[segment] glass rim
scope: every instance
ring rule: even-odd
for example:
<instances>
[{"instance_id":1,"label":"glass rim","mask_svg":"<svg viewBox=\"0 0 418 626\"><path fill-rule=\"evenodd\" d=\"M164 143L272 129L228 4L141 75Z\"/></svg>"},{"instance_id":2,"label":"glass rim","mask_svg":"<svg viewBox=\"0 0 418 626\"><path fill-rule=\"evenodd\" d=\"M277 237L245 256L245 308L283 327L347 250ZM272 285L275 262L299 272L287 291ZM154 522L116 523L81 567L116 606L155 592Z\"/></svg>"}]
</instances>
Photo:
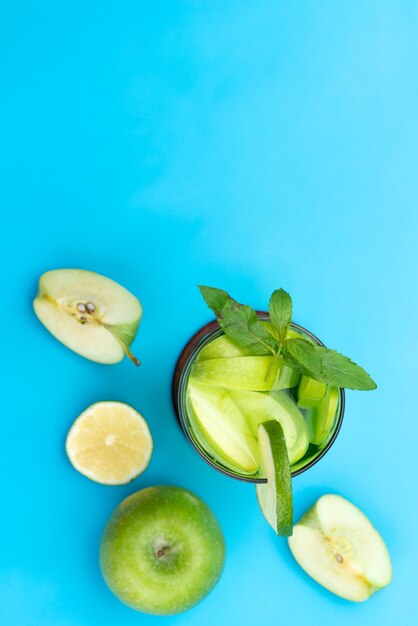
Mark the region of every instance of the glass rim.
<instances>
[{"instance_id":1,"label":"glass rim","mask_svg":"<svg viewBox=\"0 0 418 626\"><path fill-rule=\"evenodd\" d=\"M185 417L181 399L186 381L189 368L197 351L216 337L224 334L216 318L200 328L188 341L181 352L175 366L172 383L172 400L177 420L187 440L204 460L213 468L224 475L241 481L255 484L268 482L266 478L256 478L252 476L239 475L216 463L197 443L190 431L189 425ZM322 450L305 465L291 472L292 478L308 470L321 460L333 445L340 431L345 411L345 388L339 388L340 409L337 422L330 438ZM326 346L318 337L301 325L291 322L291 328L306 335L321 346ZM262 319L269 319L269 314L265 311L257 311L258 316Z\"/></svg>"}]
</instances>

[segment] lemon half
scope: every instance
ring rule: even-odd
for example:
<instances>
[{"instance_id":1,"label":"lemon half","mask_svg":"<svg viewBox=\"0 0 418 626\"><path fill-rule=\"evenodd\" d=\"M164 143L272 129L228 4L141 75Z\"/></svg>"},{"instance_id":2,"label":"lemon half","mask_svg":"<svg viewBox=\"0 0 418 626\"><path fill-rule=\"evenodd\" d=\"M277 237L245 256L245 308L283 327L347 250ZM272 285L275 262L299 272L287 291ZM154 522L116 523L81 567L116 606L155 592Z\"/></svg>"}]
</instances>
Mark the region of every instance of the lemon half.
<instances>
[{"instance_id":1,"label":"lemon half","mask_svg":"<svg viewBox=\"0 0 418 626\"><path fill-rule=\"evenodd\" d=\"M126 484L142 473L148 466L151 458L153 447L153 440L148 426L142 415L128 405L120 402L105 401L93 404L88 408L76 419L69 432L66 441L66 451L70 461L76 470L92 480L103 484L114 485Z\"/></svg>"}]
</instances>

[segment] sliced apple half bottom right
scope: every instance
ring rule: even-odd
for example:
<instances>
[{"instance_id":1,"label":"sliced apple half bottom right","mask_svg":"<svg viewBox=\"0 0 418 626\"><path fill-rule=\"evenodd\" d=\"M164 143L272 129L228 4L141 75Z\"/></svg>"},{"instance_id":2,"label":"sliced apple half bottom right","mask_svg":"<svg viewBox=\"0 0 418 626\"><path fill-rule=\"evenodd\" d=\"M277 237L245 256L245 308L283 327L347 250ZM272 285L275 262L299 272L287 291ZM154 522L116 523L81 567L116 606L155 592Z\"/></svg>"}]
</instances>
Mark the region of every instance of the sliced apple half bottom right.
<instances>
[{"instance_id":1,"label":"sliced apple half bottom right","mask_svg":"<svg viewBox=\"0 0 418 626\"><path fill-rule=\"evenodd\" d=\"M288 539L290 549L297 562L313 579L330 591L345 599L356 602L365 601L374 593L390 583L392 576L392 569L390 557L383 539L366 516L353 504L340 495L323 495L293 528L293 535Z\"/></svg>"}]
</instances>

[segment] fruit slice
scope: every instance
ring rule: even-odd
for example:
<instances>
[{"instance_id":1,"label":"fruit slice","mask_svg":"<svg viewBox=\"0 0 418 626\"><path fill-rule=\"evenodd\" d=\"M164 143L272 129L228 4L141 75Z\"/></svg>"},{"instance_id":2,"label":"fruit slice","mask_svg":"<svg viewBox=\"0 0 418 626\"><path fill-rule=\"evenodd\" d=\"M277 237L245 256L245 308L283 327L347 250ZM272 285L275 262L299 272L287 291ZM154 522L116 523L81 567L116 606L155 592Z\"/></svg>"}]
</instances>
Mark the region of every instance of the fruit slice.
<instances>
[{"instance_id":1,"label":"fruit slice","mask_svg":"<svg viewBox=\"0 0 418 626\"><path fill-rule=\"evenodd\" d=\"M299 407L307 409L317 407L324 398L327 391L327 387L326 383L320 382L305 375L302 375L299 383L297 393Z\"/></svg>"},{"instance_id":2,"label":"fruit slice","mask_svg":"<svg viewBox=\"0 0 418 626\"><path fill-rule=\"evenodd\" d=\"M220 387L214 387L202 384L190 377L188 384L188 397L193 416L205 440L220 458L231 468L241 470L246 473L253 474L258 470L258 452L256 440L244 416L226 390Z\"/></svg>"},{"instance_id":3,"label":"fruit slice","mask_svg":"<svg viewBox=\"0 0 418 626\"><path fill-rule=\"evenodd\" d=\"M138 299L122 286L110 279L94 272L75 269L60 269L46 272L40 277L39 290L34 302L34 309L38 318L51 333L66 346L77 353L91 360L107 364L119 362L126 354L137 366L140 362L132 354L129 348L135 337L142 314L142 308Z\"/></svg>"},{"instance_id":4,"label":"fruit slice","mask_svg":"<svg viewBox=\"0 0 418 626\"><path fill-rule=\"evenodd\" d=\"M232 389L239 389L259 391L266 391L272 389L281 389L296 386L300 377L299 373L289 367L285 366L281 361L275 361L273 356L240 356L228 358L218 358L194 363L191 373L194 378L203 383L228 387Z\"/></svg>"},{"instance_id":5,"label":"fruit slice","mask_svg":"<svg viewBox=\"0 0 418 626\"><path fill-rule=\"evenodd\" d=\"M333 427L338 407L339 395L339 388L330 386L325 397L321 402L317 408L310 409L307 414L307 422L310 435L310 441L314 444L319 445L326 440Z\"/></svg>"},{"instance_id":6,"label":"fruit slice","mask_svg":"<svg viewBox=\"0 0 418 626\"><path fill-rule=\"evenodd\" d=\"M388 585L392 577L392 568L389 554L382 538L365 515L349 501L338 495L323 495L293 528L293 535L289 540L289 546L294 557L301 567L316 581L330 591L348 600L359 602L366 600L376 591Z\"/></svg>"},{"instance_id":7,"label":"fruit slice","mask_svg":"<svg viewBox=\"0 0 418 626\"><path fill-rule=\"evenodd\" d=\"M295 403L286 391L280 391L265 393L241 390L231 392L232 397L246 418L255 434L257 433L257 429L260 424L269 420L274 419L279 422L283 430L289 457L290 464L294 463L303 457L309 445L309 433L305 418L297 407Z\"/></svg>"},{"instance_id":8,"label":"fruit slice","mask_svg":"<svg viewBox=\"0 0 418 626\"><path fill-rule=\"evenodd\" d=\"M249 353L246 349L240 346L229 337L227 335L223 334L206 344L199 352L196 358L196 361L203 361L211 359L235 357L236 356L245 356Z\"/></svg>"},{"instance_id":9,"label":"fruit slice","mask_svg":"<svg viewBox=\"0 0 418 626\"><path fill-rule=\"evenodd\" d=\"M70 461L75 469L89 478L103 484L116 485L128 483L144 471L149 464L151 458L153 446L152 438L147 424L143 417L131 407L123 403L108 401L94 404L84 411L73 424L68 434L66 442L66 451Z\"/></svg>"},{"instance_id":10,"label":"fruit slice","mask_svg":"<svg viewBox=\"0 0 418 626\"><path fill-rule=\"evenodd\" d=\"M260 474L267 478L267 483L257 483L256 488L256 494L263 515L278 535L288 536L292 535L293 517L293 509L291 475L288 455L283 431L279 422L275 420L270 420L258 426L258 438L260 457Z\"/></svg>"}]
</instances>

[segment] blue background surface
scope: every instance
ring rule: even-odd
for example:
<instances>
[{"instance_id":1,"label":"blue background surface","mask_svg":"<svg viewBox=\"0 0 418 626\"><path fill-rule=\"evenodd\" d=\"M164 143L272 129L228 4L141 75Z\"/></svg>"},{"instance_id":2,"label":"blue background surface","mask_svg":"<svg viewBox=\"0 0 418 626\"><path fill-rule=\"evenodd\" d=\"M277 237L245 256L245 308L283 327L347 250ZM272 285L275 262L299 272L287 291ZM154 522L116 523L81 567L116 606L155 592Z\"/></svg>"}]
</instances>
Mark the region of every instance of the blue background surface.
<instances>
[{"instance_id":1,"label":"blue background surface","mask_svg":"<svg viewBox=\"0 0 418 626\"><path fill-rule=\"evenodd\" d=\"M137 624L198 625L223 624L362 625L416 624L417 498L416 366L418 145L418 5L416 1L312 0L289 2L269 0L115 2L13 1L0 8L1 257L3 298L1 313L3 376L1 444L2 515L0 521L0 622L6 626L126 626ZM262 308L273 289L283 285L294 298L295 320L366 367L380 384L374 393L348 392L346 418L335 446L317 466L293 481L297 518L322 492L340 492L362 507L385 537L394 562L394 582L364 605L347 604L312 582L291 558L285 540L276 538L258 511L253 487L222 477L206 465L188 445L177 427L170 400L170 381L176 357L189 336L211 317L194 286L199 282L227 288L237 299ZM113 508L129 493L155 483L179 484L197 492L212 506L224 529L228 551L225 573L213 593L198 608L174 618L138 615L118 602L107 589L98 570L97 553L100 533ZM35 318L31 306L40 273L48 269L71 266L92 269L113 277L141 297L145 314L134 348L144 364L137 370L128 360L111 367L84 360L55 341ZM73 470L64 453L65 435L76 416L93 401L115 398L133 404L148 418L155 440L155 453L148 472L127 487L111 488L92 483Z\"/></svg>"}]
</instances>

